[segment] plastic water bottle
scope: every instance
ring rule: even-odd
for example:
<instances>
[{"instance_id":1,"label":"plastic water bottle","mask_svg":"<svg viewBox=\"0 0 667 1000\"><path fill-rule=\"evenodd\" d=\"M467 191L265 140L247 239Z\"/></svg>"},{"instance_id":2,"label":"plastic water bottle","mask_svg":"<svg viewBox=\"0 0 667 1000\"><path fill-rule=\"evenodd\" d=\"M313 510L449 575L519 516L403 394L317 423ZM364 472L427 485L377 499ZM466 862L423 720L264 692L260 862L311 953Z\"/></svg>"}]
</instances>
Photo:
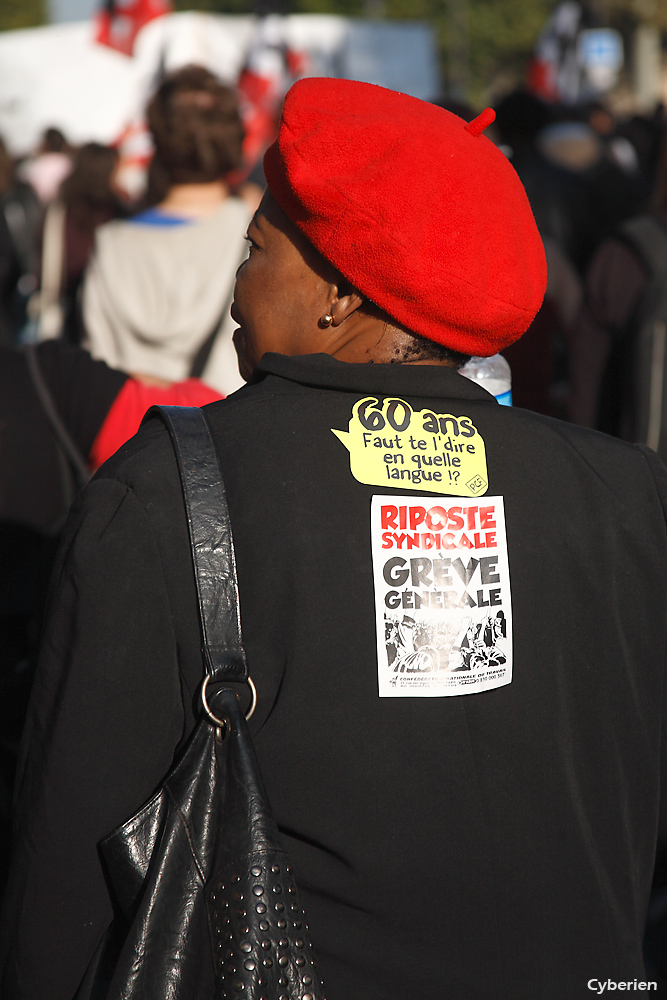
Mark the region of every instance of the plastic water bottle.
<instances>
[{"instance_id":1,"label":"plastic water bottle","mask_svg":"<svg viewBox=\"0 0 667 1000\"><path fill-rule=\"evenodd\" d=\"M468 363L459 370L460 374L476 382L496 398L497 402L503 405L512 406L511 379L511 369L505 358L500 353L490 357L472 357Z\"/></svg>"}]
</instances>

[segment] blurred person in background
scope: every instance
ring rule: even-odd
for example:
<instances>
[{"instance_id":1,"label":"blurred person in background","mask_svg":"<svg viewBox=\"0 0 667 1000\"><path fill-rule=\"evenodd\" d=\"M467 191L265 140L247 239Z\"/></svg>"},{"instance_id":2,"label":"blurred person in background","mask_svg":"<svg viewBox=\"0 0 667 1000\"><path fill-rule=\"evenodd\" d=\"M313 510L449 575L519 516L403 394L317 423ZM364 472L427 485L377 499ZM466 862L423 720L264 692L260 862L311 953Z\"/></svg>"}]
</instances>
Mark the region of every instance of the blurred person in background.
<instances>
[{"instance_id":1,"label":"blurred person in background","mask_svg":"<svg viewBox=\"0 0 667 1000\"><path fill-rule=\"evenodd\" d=\"M575 174L545 157L538 142L538 136L552 121L552 110L542 100L522 89L518 89L502 99L496 106L496 128L500 138L501 146L518 174L525 188L542 238L551 238L578 268L583 266L590 249L591 213L585 185Z\"/></svg>"},{"instance_id":2,"label":"blurred person in background","mask_svg":"<svg viewBox=\"0 0 667 1000\"><path fill-rule=\"evenodd\" d=\"M616 134L618 125L609 111L600 104L588 109L591 123L571 119L572 109L548 105L525 90L517 90L498 103L496 124L504 148L524 184L549 258L550 285L543 306L525 337L510 348L507 357L512 369L514 404L567 419L572 403L569 382L573 367L570 357L574 338L578 336L574 323L582 293L581 282L598 244L612 229L643 206L648 183L630 141Z\"/></svg>"},{"instance_id":3,"label":"blurred person in background","mask_svg":"<svg viewBox=\"0 0 667 1000\"><path fill-rule=\"evenodd\" d=\"M548 159L540 149L538 138L552 120L552 110L543 100L520 88L504 98L497 105L496 128L501 148L509 158L524 184L547 255L549 281L544 303L525 335L503 352L511 366L513 398L515 405L552 416L563 416L564 383L567 378L567 344L572 315L579 301L580 285L578 270L587 256L591 217L585 187L575 174Z\"/></svg>"},{"instance_id":4,"label":"blurred person in background","mask_svg":"<svg viewBox=\"0 0 667 1000\"><path fill-rule=\"evenodd\" d=\"M74 155L72 171L62 183L58 197L47 206L39 241L41 263L38 274L40 290L36 297L34 313L38 323L40 339L61 335L71 343L79 343L83 336L79 299L79 292L84 272L93 250L95 232L98 226L125 214L124 206L114 186L113 179L119 156L113 148L92 142L82 146Z\"/></svg>"},{"instance_id":5,"label":"blurred person in background","mask_svg":"<svg viewBox=\"0 0 667 1000\"><path fill-rule=\"evenodd\" d=\"M650 195L651 179L642 174L634 147L627 139L611 135L603 136L586 122L567 119L548 125L538 136L539 149L548 160L578 177L585 189L589 208L589 227L584 246L585 254L576 262L585 270L599 242L621 222L644 208Z\"/></svg>"},{"instance_id":6,"label":"blurred person in background","mask_svg":"<svg viewBox=\"0 0 667 1000\"><path fill-rule=\"evenodd\" d=\"M55 127L46 128L35 154L20 165L19 170L20 179L30 184L44 206L56 198L62 182L72 169L71 149L63 133Z\"/></svg>"},{"instance_id":7,"label":"blurred person in background","mask_svg":"<svg viewBox=\"0 0 667 1000\"><path fill-rule=\"evenodd\" d=\"M224 394L235 390L241 383L231 338L234 325L229 315L235 271L247 252L244 238L250 215L246 202L231 195L227 176L241 165L242 126L234 93L203 67L188 66L166 77L149 104L146 115L156 150L149 177L153 205L127 220L110 222L98 229L94 256L84 282L83 301L84 343L93 356L127 372L139 371L170 382L197 375Z\"/></svg>"},{"instance_id":8,"label":"blurred person in background","mask_svg":"<svg viewBox=\"0 0 667 1000\"><path fill-rule=\"evenodd\" d=\"M146 410L155 403L200 406L220 398L220 393L195 379L162 387L149 386L92 358L86 351L58 339L20 350L0 346L0 894L5 882L9 854L11 798L18 745L28 702L49 577L70 503L89 475L135 433Z\"/></svg>"},{"instance_id":9,"label":"blurred person in background","mask_svg":"<svg viewBox=\"0 0 667 1000\"><path fill-rule=\"evenodd\" d=\"M654 189L662 161L662 151L667 123L667 116L665 106L660 102L651 114L637 114L617 125L616 130L616 136L625 138L631 145L636 154L641 174L646 180L647 186L647 201L649 200Z\"/></svg>"},{"instance_id":10,"label":"blurred person in background","mask_svg":"<svg viewBox=\"0 0 667 1000\"><path fill-rule=\"evenodd\" d=\"M646 405L651 393L651 376L645 377L646 366L651 367L653 350L660 346L653 336L667 320L667 303L663 304L663 294L667 300L667 144L659 167L652 211L636 216L617 227L598 247L586 275L584 300L576 324L572 343L570 417L573 421L633 441L647 441L648 431ZM660 394L654 401L663 410L662 387L667 384L658 363L652 387ZM661 433L651 443L665 455Z\"/></svg>"},{"instance_id":11,"label":"blurred person in background","mask_svg":"<svg viewBox=\"0 0 667 1000\"><path fill-rule=\"evenodd\" d=\"M0 345L12 345L25 322L25 310L28 297L34 289L35 253L35 237L42 211L38 198L29 184L17 178L14 161L0 137Z\"/></svg>"},{"instance_id":12,"label":"blurred person in background","mask_svg":"<svg viewBox=\"0 0 667 1000\"><path fill-rule=\"evenodd\" d=\"M588 106L587 123L597 134L604 146L606 155L622 170L630 175L636 175L642 171L639 153L634 143L623 133L623 129L610 109L602 100L594 101Z\"/></svg>"}]
</instances>

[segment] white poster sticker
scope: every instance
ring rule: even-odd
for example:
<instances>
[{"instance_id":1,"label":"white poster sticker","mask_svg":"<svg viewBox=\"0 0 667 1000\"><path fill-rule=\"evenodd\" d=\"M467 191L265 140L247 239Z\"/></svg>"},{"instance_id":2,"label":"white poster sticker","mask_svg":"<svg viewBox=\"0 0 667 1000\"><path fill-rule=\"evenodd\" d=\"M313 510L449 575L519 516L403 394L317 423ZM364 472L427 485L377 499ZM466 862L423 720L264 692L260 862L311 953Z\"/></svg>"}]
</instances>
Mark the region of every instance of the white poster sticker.
<instances>
[{"instance_id":1,"label":"white poster sticker","mask_svg":"<svg viewBox=\"0 0 667 1000\"><path fill-rule=\"evenodd\" d=\"M371 506L371 536L376 609L379 697L430 697L472 694L506 685L512 681L512 622L510 584L503 497L476 498L392 495L375 496Z\"/></svg>"}]
</instances>

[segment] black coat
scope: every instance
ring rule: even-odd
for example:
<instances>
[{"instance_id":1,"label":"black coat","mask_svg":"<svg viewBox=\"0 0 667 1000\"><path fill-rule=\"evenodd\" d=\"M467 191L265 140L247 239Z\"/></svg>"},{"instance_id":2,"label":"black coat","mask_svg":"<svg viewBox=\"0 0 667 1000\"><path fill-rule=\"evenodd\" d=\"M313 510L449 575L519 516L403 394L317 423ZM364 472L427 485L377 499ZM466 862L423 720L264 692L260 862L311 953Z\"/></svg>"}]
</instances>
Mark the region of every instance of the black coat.
<instances>
[{"instance_id":1,"label":"black coat","mask_svg":"<svg viewBox=\"0 0 667 1000\"><path fill-rule=\"evenodd\" d=\"M26 352L0 345L0 895L3 891L8 863L11 790L18 745L36 657L39 634L49 578L69 506L76 491L74 474L51 429L30 374ZM34 358L56 409L83 461L87 456L110 408L128 376L92 359L85 351L52 339L35 346Z\"/></svg>"},{"instance_id":2,"label":"black coat","mask_svg":"<svg viewBox=\"0 0 667 1000\"><path fill-rule=\"evenodd\" d=\"M641 942L657 837L667 586L667 470L650 451L527 412L498 406L484 390L449 370L431 366L346 365L325 356L290 358L267 354L254 384L206 409L225 476L237 554L242 623L259 706L251 723L263 776L299 883L329 1000L573 1000L590 995L588 979L642 980ZM25 738L19 785L16 855L5 911L3 998L69 1000L112 913L94 844L147 800L193 727L202 670L193 578L176 466L166 430L154 420L105 464L74 506L55 577L47 632ZM514 664L512 683L483 693L450 697L379 698L368 512L373 494L423 491L363 485L351 475L349 454L330 429L347 430L353 403L371 393L399 396L416 408L468 415L486 442L489 496L504 496L512 595Z\"/></svg>"}]
</instances>

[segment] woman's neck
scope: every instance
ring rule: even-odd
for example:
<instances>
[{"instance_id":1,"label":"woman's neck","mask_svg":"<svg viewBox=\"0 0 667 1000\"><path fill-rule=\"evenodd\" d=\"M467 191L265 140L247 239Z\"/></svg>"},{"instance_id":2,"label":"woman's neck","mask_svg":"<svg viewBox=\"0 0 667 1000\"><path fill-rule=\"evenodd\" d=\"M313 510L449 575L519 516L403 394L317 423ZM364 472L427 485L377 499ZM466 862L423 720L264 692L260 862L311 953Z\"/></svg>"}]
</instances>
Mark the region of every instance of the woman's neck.
<instances>
[{"instance_id":1,"label":"woman's neck","mask_svg":"<svg viewBox=\"0 0 667 1000\"><path fill-rule=\"evenodd\" d=\"M225 181L219 180L205 183L177 184L171 186L164 200L156 206L160 211L180 216L196 218L209 215L216 211L229 196L229 188Z\"/></svg>"}]
</instances>

